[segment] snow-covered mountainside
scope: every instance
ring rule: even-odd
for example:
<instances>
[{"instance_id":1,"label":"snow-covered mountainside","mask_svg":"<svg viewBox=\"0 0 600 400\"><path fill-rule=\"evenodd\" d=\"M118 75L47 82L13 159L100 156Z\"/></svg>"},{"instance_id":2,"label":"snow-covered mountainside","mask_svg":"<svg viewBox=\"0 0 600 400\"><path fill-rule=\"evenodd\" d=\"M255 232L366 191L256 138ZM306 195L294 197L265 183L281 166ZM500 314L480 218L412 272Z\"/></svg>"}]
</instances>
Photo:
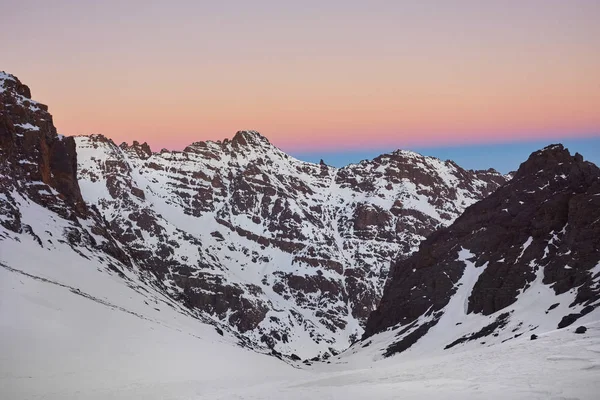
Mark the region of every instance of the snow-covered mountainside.
<instances>
[{"instance_id":1,"label":"snow-covered mountainside","mask_svg":"<svg viewBox=\"0 0 600 400\"><path fill-rule=\"evenodd\" d=\"M146 144L118 145L99 135L75 138L58 136L47 107L32 100L29 89L13 76L0 72L0 398L146 398L391 398L511 398L597 398L599 387L600 319L600 173L597 167L557 145L532 154L510 181L493 171L466 171L452 163L401 151L340 169L298 161L281 152L256 132L239 132L232 140L192 144L185 151L152 153ZM338 355L364 330L363 339ZM393 267L379 303L390 262ZM260 352L285 358L285 363Z\"/></svg>"},{"instance_id":2,"label":"snow-covered mountainside","mask_svg":"<svg viewBox=\"0 0 600 400\"><path fill-rule=\"evenodd\" d=\"M522 164L512 180L485 199L468 208L453 224L432 234L411 257L396 263L391 272L380 305L369 317L362 346L376 346L386 356L405 351L417 353L467 346L489 345L566 327L600 320L600 190L600 169L577 154L573 156L561 145L552 145L534 153Z\"/></svg>"},{"instance_id":3,"label":"snow-covered mountainside","mask_svg":"<svg viewBox=\"0 0 600 400\"><path fill-rule=\"evenodd\" d=\"M29 89L14 76L2 73L2 115L2 222L5 239L12 233L36 235L41 246L64 239L78 253L82 247L96 251L115 272L132 271L186 308L245 337L253 345L304 358L340 352L361 335L365 321L379 301L391 261L411 254L428 234L452 222L463 210L504 183L507 178L494 171L466 171L455 164L401 150L340 169L298 161L271 145L267 139L252 131L239 131L231 141L194 143L181 152L152 153L147 144L117 145L100 135L65 138L57 134L46 106L31 100ZM34 230L21 218L30 202L48 209L47 219L55 219L54 212L71 222L61 233Z\"/></svg>"},{"instance_id":4,"label":"snow-covered mountainside","mask_svg":"<svg viewBox=\"0 0 600 400\"><path fill-rule=\"evenodd\" d=\"M78 177L84 200L97 207L125 251L175 299L233 327L256 343L262 343L280 352L305 358L341 351L362 334L364 322L379 300L391 261L410 254L428 234L454 220L467 207L505 182L506 178L493 171L465 171L455 164L405 151L399 151L341 169L296 160L270 144L266 138L253 131L239 131L231 141L194 143L181 152L152 153L146 144L117 145L100 135L76 137L78 160Z\"/></svg>"}]
</instances>

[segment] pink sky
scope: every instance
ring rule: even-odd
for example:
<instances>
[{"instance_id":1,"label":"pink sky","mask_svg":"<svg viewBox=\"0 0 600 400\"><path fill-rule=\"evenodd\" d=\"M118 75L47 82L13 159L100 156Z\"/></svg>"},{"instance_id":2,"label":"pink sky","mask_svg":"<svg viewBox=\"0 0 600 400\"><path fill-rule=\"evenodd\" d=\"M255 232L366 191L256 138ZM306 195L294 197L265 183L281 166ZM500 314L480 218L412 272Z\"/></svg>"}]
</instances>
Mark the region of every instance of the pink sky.
<instances>
[{"instance_id":1,"label":"pink sky","mask_svg":"<svg viewBox=\"0 0 600 400\"><path fill-rule=\"evenodd\" d=\"M256 129L285 150L344 149L493 142L600 135L600 2L575 0L372 2L357 1L301 2L227 2L227 6L201 1L119 1L87 2L58 0L54 2L20 1L4 6L0 19L4 32L14 32L0 45L1 69L14 74L31 87L35 98L49 105L59 131L67 135L101 133L117 141L147 140L153 148L181 148L193 141L231 137L239 129Z\"/></svg>"}]
</instances>

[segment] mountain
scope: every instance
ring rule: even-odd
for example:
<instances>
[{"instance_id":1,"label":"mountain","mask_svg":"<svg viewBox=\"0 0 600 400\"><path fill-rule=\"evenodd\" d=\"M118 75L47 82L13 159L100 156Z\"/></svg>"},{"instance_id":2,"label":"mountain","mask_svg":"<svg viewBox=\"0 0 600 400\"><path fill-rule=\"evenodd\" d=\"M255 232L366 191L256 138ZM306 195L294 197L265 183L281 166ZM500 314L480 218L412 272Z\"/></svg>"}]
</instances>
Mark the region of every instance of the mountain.
<instances>
[{"instance_id":1,"label":"mountain","mask_svg":"<svg viewBox=\"0 0 600 400\"><path fill-rule=\"evenodd\" d=\"M392 260L410 254L427 235L456 218L462 210L505 182L505 177L493 171L466 171L451 162L444 162L409 152L399 151L341 169L299 161L282 152L256 131L240 131L232 139L221 142L196 142L180 152L163 151L153 154L146 144L116 144L100 135L77 137L78 171L83 198L98 209L111 227L111 231L142 270L152 275L172 297L195 309L199 309L248 337L284 353L307 357L332 348L333 353L342 350L359 337L367 317L377 304Z\"/></svg>"},{"instance_id":2,"label":"mountain","mask_svg":"<svg viewBox=\"0 0 600 400\"><path fill-rule=\"evenodd\" d=\"M0 73L0 398L83 398L349 398L449 398L596 398L600 389L597 373L600 362L598 227L600 223L598 168L556 144L532 155L510 179L492 171L466 171L452 163L401 150L340 169L294 160L254 131L240 131L231 141L194 143L181 152L153 153L147 144L117 145L101 135L68 138L58 135L46 106L32 100L29 88L12 75ZM363 333L363 338L341 353L334 355Z\"/></svg>"},{"instance_id":3,"label":"mountain","mask_svg":"<svg viewBox=\"0 0 600 400\"><path fill-rule=\"evenodd\" d=\"M57 238L47 239L51 244L56 240L66 243L77 252L77 246L86 246L108 256L127 267L131 267L131 260L120 248L106 228L105 222L100 214L89 208L82 197L77 176L77 157L75 139L58 134L46 106L31 99L30 89L13 76L0 71L0 227L0 240L8 243L12 240L20 241L18 234L34 237L39 246L44 247L43 234L52 236L51 232L36 232L28 222L27 213L32 212L33 222L61 220L65 222L63 230ZM10 252L5 251L0 255L4 256Z\"/></svg>"},{"instance_id":4,"label":"mountain","mask_svg":"<svg viewBox=\"0 0 600 400\"><path fill-rule=\"evenodd\" d=\"M182 151L152 152L147 143L117 144L100 135L65 137L58 135L46 106L31 100L30 90L14 76L3 73L1 80L2 195L0 202L3 248L29 234L52 257L63 250L77 253L83 266L91 258L99 260L114 275L125 277L135 274L138 280L163 294L197 318L211 322L253 348L265 347L281 353L305 358L336 353L360 337L369 313L378 305L391 261L410 255L430 233L451 223L463 210L505 183L508 178L494 171L466 171L450 161L443 161L406 151L398 151L340 169L296 160L272 145L266 138L253 131L239 131L230 141L193 143Z\"/></svg>"},{"instance_id":5,"label":"mountain","mask_svg":"<svg viewBox=\"0 0 600 400\"><path fill-rule=\"evenodd\" d=\"M520 166L513 179L486 198L470 206L454 223L431 234L410 257L399 261L393 266L379 306L369 317L363 337L365 344L376 342L385 356L408 350L417 353L471 345L490 344L511 340L523 335L529 336L599 319L600 289L600 169L577 154L573 156L561 145L552 145L534 153Z\"/></svg>"},{"instance_id":6,"label":"mountain","mask_svg":"<svg viewBox=\"0 0 600 400\"><path fill-rule=\"evenodd\" d=\"M49 205L52 210L66 217L77 214L82 215L85 208L76 177L76 157L75 142L73 138L58 135L46 106L31 99L30 89L13 76L0 71L0 155L3 193L8 193L10 188L17 188L42 205L46 197L59 196L62 203ZM18 221L14 218L12 228L17 228ZM46 191L46 187L50 187L56 192ZM6 210L7 214L12 212Z\"/></svg>"}]
</instances>

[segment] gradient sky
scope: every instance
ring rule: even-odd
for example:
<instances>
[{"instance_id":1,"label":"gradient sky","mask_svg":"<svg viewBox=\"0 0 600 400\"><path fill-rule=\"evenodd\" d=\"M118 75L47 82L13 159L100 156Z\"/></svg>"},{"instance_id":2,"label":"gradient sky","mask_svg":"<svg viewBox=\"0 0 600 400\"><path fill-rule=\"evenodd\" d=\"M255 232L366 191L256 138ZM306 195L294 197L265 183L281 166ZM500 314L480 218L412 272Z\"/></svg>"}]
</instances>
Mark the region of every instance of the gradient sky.
<instances>
[{"instance_id":1,"label":"gradient sky","mask_svg":"<svg viewBox=\"0 0 600 400\"><path fill-rule=\"evenodd\" d=\"M0 24L5 35L0 44L0 69L14 74L31 87L34 98L48 104L61 134L103 133L117 141L147 140L153 148L179 149L196 140L229 138L239 129L257 129L283 150L309 158L320 153L352 154L399 148L433 149L489 146L493 143L542 143L587 138L593 141L600 136L600 0L330 1L114 1L12 1L0 0Z\"/></svg>"},{"instance_id":2,"label":"gradient sky","mask_svg":"<svg viewBox=\"0 0 600 400\"><path fill-rule=\"evenodd\" d=\"M527 159L531 153L558 141L553 141L546 139L542 139L489 144L485 143L474 143L465 145L421 146L405 146L406 149L414 151L424 155L437 157L443 160L452 160L456 162L462 167L468 169L483 169L494 168L504 174L518 169L519 165ZM356 163L366 159L372 159L383 153L391 152L391 148L379 148L377 149L361 149L342 151L329 150L301 151L292 151L293 156L306 161L317 163L322 159L329 165L341 167L350 163ZM580 153L586 161L591 161L600 167L600 137L590 137L588 138L566 138L559 141L573 154Z\"/></svg>"}]
</instances>

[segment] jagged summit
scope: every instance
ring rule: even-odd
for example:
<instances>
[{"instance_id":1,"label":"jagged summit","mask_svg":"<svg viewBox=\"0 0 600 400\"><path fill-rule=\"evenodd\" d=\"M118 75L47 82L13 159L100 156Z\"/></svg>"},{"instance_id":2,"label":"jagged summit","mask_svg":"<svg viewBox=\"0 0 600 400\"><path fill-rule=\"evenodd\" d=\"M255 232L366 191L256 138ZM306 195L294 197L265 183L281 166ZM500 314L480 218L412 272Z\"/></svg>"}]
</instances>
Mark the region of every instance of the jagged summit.
<instances>
[{"instance_id":1,"label":"jagged summit","mask_svg":"<svg viewBox=\"0 0 600 400\"><path fill-rule=\"evenodd\" d=\"M225 139L222 141L201 141L195 142L184 148L183 153L204 153L208 150L229 151L239 151L253 148L261 152L269 151L285 154L272 145L268 139L256 131L250 130L237 131L232 139ZM130 146L127 142L123 142L118 146L122 149L132 155L145 159L154 154L147 142L141 143L135 139ZM89 137L94 141L114 144L113 140L102 134L93 134L89 135L77 135L80 137ZM163 148L156 154L162 154L181 153L181 151L175 151Z\"/></svg>"},{"instance_id":2,"label":"jagged summit","mask_svg":"<svg viewBox=\"0 0 600 400\"><path fill-rule=\"evenodd\" d=\"M232 143L242 146L246 146L259 145L257 146L266 145L271 145L270 141L264 136L257 131L251 130L241 130L236 132L234 136L231 140Z\"/></svg>"},{"instance_id":3,"label":"jagged summit","mask_svg":"<svg viewBox=\"0 0 600 400\"><path fill-rule=\"evenodd\" d=\"M2 72L0 76L0 174L4 176L0 179L2 192L8 193L13 189L23 185L22 181L33 181L34 185L25 185L28 196L42 203L46 203L49 196L42 188L46 185L57 192L62 196L60 204L52 202L55 211L67 215L74 213L85 214L86 208L81 197L76 175L76 166L75 143L72 137L59 136L46 106L31 99L31 93L28 87L22 83L13 75ZM11 219L13 226L19 225L17 219Z\"/></svg>"},{"instance_id":4,"label":"jagged summit","mask_svg":"<svg viewBox=\"0 0 600 400\"><path fill-rule=\"evenodd\" d=\"M31 93L29 87L26 85L22 84L20 80L15 76L7 73L3 71L0 71L0 93L6 90L11 91L27 99L31 99Z\"/></svg>"},{"instance_id":5,"label":"jagged summit","mask_svg":"<svg viewBox=\"0 0 600 400\"><path fill-rule=\"evenodd\" d=\"M595 167L592 163L585 162L581 154L577 153L573 155L561 144L554 144L532 153L526 161L522 163L514 175L515 179L521 179L527 176L534 176L539 174L558 173L569 173L577 175Z\"/></svg>"},{"instance_id":6,"label":"jagged summit","mask_svg":"<svg viewBox=\"0 0 600 400\"><path fill-rule=\"evenodd\" d=\"M102 142L111 143L109 144L115 145L115 143L112 139L108 137L103 134L93 133L95 134L83 135L78 135L74 137L88 137L95 141Z\"/></svg>"},{"instance_id":7,"label":"jagged summit","mask_svg":"<svg viewBox=\"0 0 600 400\"><path fill-rule=\"evenodd\" d=\"M183 151L187 153L204 153L213 151L220 151L240 153L248 153L249 150L263 153L267 152L277 154L282 157L290 157L276 147L264 136L257 131L251 130L242 130L237 132L231 139L227 138L221 141L201 141L195 142L186 147Z\"/></svg>"},{"instance_id":8,"label":"jagged summit","mask_svg":"<svg viewBox=\"0 0 600 400\"><path fill-rule=\"evenodd\" d=\"M130 146L125 141L118 146L126 152L133 153L141 159L146 159L150 157L153 153L150 147L146 141L141 144L135 139Z\"/></svg>"}]
</instances>

